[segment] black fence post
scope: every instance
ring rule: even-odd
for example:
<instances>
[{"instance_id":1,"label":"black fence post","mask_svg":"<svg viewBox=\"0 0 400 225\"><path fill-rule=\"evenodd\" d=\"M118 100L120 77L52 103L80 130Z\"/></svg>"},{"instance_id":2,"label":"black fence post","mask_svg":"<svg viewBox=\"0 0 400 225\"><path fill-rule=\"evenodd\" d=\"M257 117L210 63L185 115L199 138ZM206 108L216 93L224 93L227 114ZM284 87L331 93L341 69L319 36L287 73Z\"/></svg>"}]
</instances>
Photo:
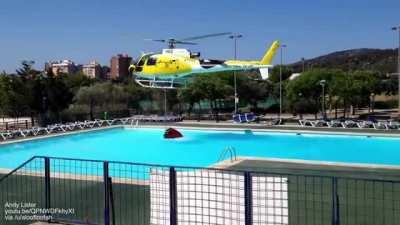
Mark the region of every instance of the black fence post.
<instances>
[{"instance_id":1,"label":"black fence post","mask_svg":"<svg viewBox=\"0 0 400 225\"><path fill-rule=\"evenodd\" d=\"M109 190L109 184L108 180L109 174L109 163L106 161L104 161L103 164L103 175L104 193L104 224L106 225L110 225L110 210L109 205L110 207Z\"/></svg>"},{"instance_id":2,"label":"black fence post","mask_svg":"<svg viewBox=\"0 0 400 225\"><path fill-rule=\"evenodd\" d=\"M176 171L174 167L170 167L169 174L169 186L170 204L170 225L177 225L177 188L176 175Z\"/></svg>"},{"instance_id":3,"label":"black fence post","mask_svg":"<svg viewBox=\"0 0 400 225\"><path fill-rule=\"evenodd\" d=\"M245 225L252 225L253 221L253 211L252 192L252 177L250 172L245 172L244 175L244 187L245 205Z\"/></svg>"},{"instance_id":4,"label":"black fence post","mask_svg":"<svg viewBox=\"0 0 400 225\"><path fill-rule=\"evenodd\" d=\"M28 120L25 120L25 127L27 130L29 126L28 125Z\"/></svg>"},{"instance_id":5,"label":"black fence post","mask_svg":"<svg viewBox=\"0 0 400 225\"><path fill-rule=\"evenodd\" d=\"M45 174L45 208L48 209L50 209L51 205L50 205L51 200L50 185L50 158L46 157L44 158ZM49 215L49 210L48 211L47 215L48 213Z\"/></svg>"},{"instance_id":6,"label":"black fence post","mask_svg":"<svg viewBox=\"0 0 400 225\"><path fill-rule=\"evenodd\" d=\"M8 122L5 123L6 127L6 130L9 130Z\"/></svg>"},{"instance_id":7,"label":"black fence post","mask_svg":"<svg viewBox=\"0 0 400 225\"><path fill-rule=\"evenodd\" d=\"M115 222L115 209L114 198L112 182L112 178L110 177L108 177L109 192L111 208L111 216L112 220L111 220L113 225L117 224Z\"/></svg>"},{"instance_id":8,"label":"black fence post","mask_svg":"<svg viewBox=\"0 0 400 225\"><path fill-rule=\"evenodd\" d=\"M340 225L339 207L339 198L337 188L337 179L338 178L334 177L332 179L332 225Z\"/></svg>"}]
</instances>

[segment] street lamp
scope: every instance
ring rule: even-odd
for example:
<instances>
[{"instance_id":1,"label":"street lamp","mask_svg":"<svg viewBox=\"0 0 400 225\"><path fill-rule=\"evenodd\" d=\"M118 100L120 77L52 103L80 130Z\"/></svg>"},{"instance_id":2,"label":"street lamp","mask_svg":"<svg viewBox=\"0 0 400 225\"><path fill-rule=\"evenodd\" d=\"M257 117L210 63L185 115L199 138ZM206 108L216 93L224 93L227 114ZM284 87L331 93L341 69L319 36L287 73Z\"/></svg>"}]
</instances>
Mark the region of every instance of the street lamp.
<instances>
[{"instance_id":1,"label":"street lamp","mask_svg":"<svg viewBox=\"0 0 400 225\"><path fill-rule=\"evenodd\" d=\"M237 114L237 106L239 101L237 93L237 82L236 71L234 71L234 88L235 108L235 114ZM234 58L236 61L237 57L237 39L241 38L244 36L240 34L233 34L235 35L230 35L229 38L234 40Z\"/></svg>"},{"instance_id":2,"label":"street lamp","mask_svg":"<svg viewBox=\"0 0 400 225\"><path fill-rule=\"evenodd\" d=\"M302 120L303 120L302 110L300 110L299 114L301 115L299 116L301 121ZM303 95L301 92L299 93L298 94L300 102ZM301 105L300 106L301 108Z\"/></svg>"},{"instance_id":3,"label":"street lamp","mask_svg":"<svg viewBox=\"0 0 400 225\"><path fill-rule=\"evenodd\" d=\"M284 44L283 43L280 47L280 64L279 81L279 94L280 98L279 103L279 119L281 119L282 109L282 74L283 58L283 48L285 48L288 46Z\"/></svg>"},{"instance_id":4,"label":"street lamp","mask_svg":"<svg viewBox=\"0 0 400 225\"><path fill-rule=\"evenodd\" d=\"M373 114L374 110L374 105L375 97L375 93L371 93L370 96L370 112L372 112Z\"/></svg>"},{"instance_id":5,"label":"street lamp","mask_svg":"<svg viewBox=\"0 0 400 225\"><path fill-rule=\"evenodd\" d=\"M325 90L326 80L322 80L318 83L322 86L322 111L323 119L327 118L326 117L325 106Z\"/></svg>"},{"instance_id":6,"label":"street lamp","mask_svg":"<svg viewBox=\"0 0 400 225\"><path fill-rule=\"evenodd\" d=\"M396 26L398 27L392 27L391 29L394 31L398 31L399 44L398 49L398 60L397 65L398 63L397 67L398 83L398 112L400 117L400 26Z\"/></svg>"}]
</instances>

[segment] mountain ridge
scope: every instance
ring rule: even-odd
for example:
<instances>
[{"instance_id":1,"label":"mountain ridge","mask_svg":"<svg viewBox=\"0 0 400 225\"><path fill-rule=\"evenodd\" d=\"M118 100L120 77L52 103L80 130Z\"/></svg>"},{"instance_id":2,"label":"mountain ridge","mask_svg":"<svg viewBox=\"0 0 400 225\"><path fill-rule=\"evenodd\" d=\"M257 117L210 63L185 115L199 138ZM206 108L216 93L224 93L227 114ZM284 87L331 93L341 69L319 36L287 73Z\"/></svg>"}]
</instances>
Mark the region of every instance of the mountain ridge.
<instances>
[{"instance_id":1,"label":"mountain ridge","mask_svg":"<svg viewBox=\"0 0 400 225\"><path fill-rule=\"evenodd\" d=\"M360 48L355 49L350 49L332 52L324 55L319 56L309 59L305 59L304 62L302 60L288 65L293 68L294 72L303 72L303 62L305 71L306 70L314 68L340 69L344 71L355 70L374 70L379 72L383 74L394 73L397 67L397 49Z\"/></svg>"}]
</instances>

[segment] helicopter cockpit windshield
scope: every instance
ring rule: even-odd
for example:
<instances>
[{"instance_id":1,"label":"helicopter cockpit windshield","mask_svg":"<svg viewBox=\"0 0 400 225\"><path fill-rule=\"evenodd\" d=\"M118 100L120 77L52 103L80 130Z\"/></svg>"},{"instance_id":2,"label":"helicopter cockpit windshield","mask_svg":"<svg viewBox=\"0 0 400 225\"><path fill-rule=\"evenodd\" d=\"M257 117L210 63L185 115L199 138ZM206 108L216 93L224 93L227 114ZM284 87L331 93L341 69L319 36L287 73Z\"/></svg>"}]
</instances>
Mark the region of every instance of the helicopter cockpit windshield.
<instances>
[{"instance_id":1,"label":"helicopter cockpit windshield","mask_svg":"<svg viewBox=\"0 0 400 225\"><path fill-rule=\"evenodd\" d=\"M143 66L146 62L148 59L152 54L144 54L146 55L142 55L140 59L138 60L136 65L135 67L135 71L137 72L141 72L143 70Z\"/></svg>"}]
</instances>

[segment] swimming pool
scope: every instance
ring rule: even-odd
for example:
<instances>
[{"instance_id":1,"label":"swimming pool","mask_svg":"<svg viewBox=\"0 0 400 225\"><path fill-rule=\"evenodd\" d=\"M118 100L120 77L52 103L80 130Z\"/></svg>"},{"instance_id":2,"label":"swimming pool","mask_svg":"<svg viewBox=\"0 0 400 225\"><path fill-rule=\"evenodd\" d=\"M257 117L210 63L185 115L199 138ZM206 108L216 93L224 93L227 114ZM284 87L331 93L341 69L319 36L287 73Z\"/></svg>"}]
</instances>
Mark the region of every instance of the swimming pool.
<instances>
[{"instance_id":1,"label":"swimming pool","mask_svg":"<svg viewBox=\"0 0 400 225\"><path fill-rule=\"evenodd\" d=\"M117 128L106 130L54 137L31 141L0 145L0 168L6 168L13 169L31 157L37 155L46 156L119 161L184 166L197 166L204 167L218 162L222 152L227 147L235 148L238 156L288 159L311 160L348 163L362 163L400 166L400 138L390 137L374 137L347 135L305 134L298 135L294 133L284 132L255 132L250 133L243 131L223 131L180 129L185 138L172 140L167 140L163 138L164 129L158 128Z\"/></svg>"}]
</instances>

